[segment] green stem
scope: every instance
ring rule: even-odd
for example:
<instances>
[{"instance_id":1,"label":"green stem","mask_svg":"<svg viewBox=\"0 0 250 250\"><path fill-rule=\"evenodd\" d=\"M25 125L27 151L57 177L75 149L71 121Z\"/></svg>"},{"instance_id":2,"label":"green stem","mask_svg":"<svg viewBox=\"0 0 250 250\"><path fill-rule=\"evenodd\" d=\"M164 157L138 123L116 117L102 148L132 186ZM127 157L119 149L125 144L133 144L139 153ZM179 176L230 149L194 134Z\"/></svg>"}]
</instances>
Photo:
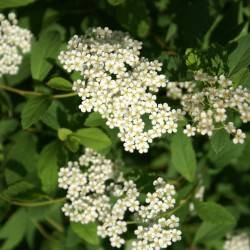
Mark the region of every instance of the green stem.
<instances>
[{"instance_id":1,"label":"green stem","mask_svg":"<svg viewBox=\"0 0 250 250\"><path fill-rule=\"evenodd\" d=\"M27 207L35 207L51 205L52 204L64 202L66 200L65 198L61 198L45 201L40 201L36 202L30 201L14 200L8 199L10 198L4 197L1 193L0 198L3 200L13 205Z\"/></svg>"},{"instance_id":2,"label":"green stem","mask_svg":"<svg viewBox=\"0 0 250 250\"><path fill-rule=\"evenodd\" d=\"M2 89L13 93L18 94L22 96L40 96L47 95L41 92L30 91L18 89L13 87L2 84L0 84L0 89ZM75 96L78 94L73 92L73 93L60 94L52 95L52 98L55 99L66 98L74 96Z\"/></svg>"}]
</instances>

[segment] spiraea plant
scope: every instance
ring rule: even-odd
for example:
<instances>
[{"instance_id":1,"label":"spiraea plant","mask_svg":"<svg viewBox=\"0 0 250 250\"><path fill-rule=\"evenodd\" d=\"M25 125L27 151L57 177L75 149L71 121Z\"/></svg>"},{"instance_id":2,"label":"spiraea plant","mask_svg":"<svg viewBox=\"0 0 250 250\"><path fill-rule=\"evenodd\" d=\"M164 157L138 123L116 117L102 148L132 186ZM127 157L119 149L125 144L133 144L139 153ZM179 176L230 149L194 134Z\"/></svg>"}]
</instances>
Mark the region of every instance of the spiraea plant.
<instances>
[{"instance_id":1,"label":"spiraea plant","mask_svg":"<svg viewBox=\"0 0 250 250\"><path fill-rule=\"evenodd\" d=\"M134 250L250 250L250 200L249 196L250 142L249 128L250 112L250 34L250 7L246 0L223 1L133 0L63 0L0 0L0 250L109 250L113 249Z\"/></svg>"}]
</instances>

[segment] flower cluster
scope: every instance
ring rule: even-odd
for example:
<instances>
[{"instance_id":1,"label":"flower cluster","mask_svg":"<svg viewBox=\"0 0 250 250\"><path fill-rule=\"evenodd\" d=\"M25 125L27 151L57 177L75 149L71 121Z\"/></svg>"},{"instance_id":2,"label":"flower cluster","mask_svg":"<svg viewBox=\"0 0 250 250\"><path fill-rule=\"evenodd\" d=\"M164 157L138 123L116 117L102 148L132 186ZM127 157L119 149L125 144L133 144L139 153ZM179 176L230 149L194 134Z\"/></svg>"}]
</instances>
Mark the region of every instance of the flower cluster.
<instances>
[{"instance_id":1,"label":"flower cluster","mask_svg":"<svg viewBox=\"0 0 250 250\"><path fill-rule=\"evenodd\" d=\"M250 250L250 236L243 232L239 234L230 236L228 238L225 242L224 246L224 250Z\"/></svg>"},{"instance_id":2,"label":"flower cluster","mask_svg":"<svg viewBox=\"0 0 250 250\"><path fill-rule=\"evenodd\" d=\"M2 14L0 14L0 66L1 64L0 71L0 77L5 74L13 75L17 74L20 65L22 61L23 54L29 52L31 48L31 41L32 35L30 31L26 29L17 26L17 21L15 13L9 13L7 18Z\"/></svg>"},{"instance_id":3,"label":"flower cluster","mask_svg":"<svg viewBox=\"0 0 250 250\"><path fill-rule=\"evenodd\" d=\"M62 210L66 216L69 216L70 220L84 224L96 221L98 222L97 232L100 237L110 239L112 247L120 248L125 242L122 236L127 230L128 224L125 220L125 214L137 219L139 225L135 231L136 240L133 243L133 249L159 249L169 247L172 243L181 240L181 231L176 228L179 226L179 219L173 215L169 216L165 213L175 207L175 201L174 197L175 193L174 186L167 184L161 177L154 181L155 192L146 194L146 199L144 203L139 202L139 198L140 194L135 184L132 180L127 181L122 174L117 171L115 165L108 159L90 149L86 149L85 154L80 157L78 161L74 162L68 162L67 166L60 169L58 182L60 187L67 190L67 197L68 202L64 204Z\"/></svg>"},{"instance_id":4,"label":"flower cluster","mask_svg":"<svg viewBox=\"0 0 250 250\"><path fill-rule=\"evenodd\" d=\"M119 127L119 137L124 143L125 150L132 152L137 149L140 153L147 152L150 144L154 138L160 137L164 133L172 133L177 131L177 121L181 112L180 110L171 109L167 103L161 104L156 103L156 94L160 87L165 87L167 82L165 76L159 73L162 66L158 61L150 61L146 58L140 57L141 43L133 39L125 33L117 31L112 31L107 28L94 28L87 31L86 35L81 37L75 36L69 41L67 49L59 54L59 60L65 69L69 72L75 71L81 73L81 78L74 82L73 89L81 97L82 101L79 109L83 112L89 112L93 110L100 113L103 118L107 120L107 124L110 128ZM149 118L150 122L149 129L145 126L145 119Z\"/></svg>"},{"instance_id":5,"label":"flower cluster","mask_svg":"<svg viewBox=\"0 0 250 250\"><path fill-rule=\"evenodd\" d=\"M214 130L219 128L224 127L229 134L233 135L233 143L243 143L246 136L241 129L236 128L234 123L230 119L230 115L235 113L240 115L242 122L245 123L250 121L250 94L249 90L240 86L237 87L233 86L232 81L227 79L224 75L216 76L211 76L201 71L196 72L192 81L180 82L169 82L167 86L167 96L171 98L180 100L182 108L191 119L191 124L187 124L183 132L189 136L193 136L197 133L210 136L213 134Z\"/></svg>"}]
</instances>

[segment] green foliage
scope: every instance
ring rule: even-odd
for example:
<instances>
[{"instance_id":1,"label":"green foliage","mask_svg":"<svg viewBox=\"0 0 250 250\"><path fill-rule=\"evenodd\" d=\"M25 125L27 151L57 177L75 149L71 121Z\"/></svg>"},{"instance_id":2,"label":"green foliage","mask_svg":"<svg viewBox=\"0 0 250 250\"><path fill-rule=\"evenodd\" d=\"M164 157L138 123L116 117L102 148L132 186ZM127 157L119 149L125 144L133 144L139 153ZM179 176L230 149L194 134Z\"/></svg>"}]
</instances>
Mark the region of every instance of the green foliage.
<instances>
[{"instance_id":1,"label":"green foliage","mask_svg":"<svg viewBox=\"0 0 250 250\"><path fill-rule=\"evenodd\" d=\"M180 130L173 136L171 144L171 155L172 163L175 169L189 181L192 182L195 178L197 165L194 151L191 140Z\"/></svg>"},{"instance_id":2,"label":"green foliage","mask_svg":"<svg viewBox=\"0 0 250 250\"><path fill-rule=\"evenodd\" d=\"M51 100L46 96L40 96L36 97L31 97L25 104L22 110L21 116L22 122L22 126L23 128L27 128L29 127L40 120L40 119L48 109L51 103Z\"/></svg>"},{"instance_id":3,"label":"green foliage","mask_svg":"<svg viewBox=\"0 0 250 250\"><path fill-rule=\"evenodd\" d=\"M59 51L61 42L60 39L60 33L56 31L46 31L42 32L38 40L39 41L34 42L31 53L31 72L33 79L41 81L43 81L49 72L53 67L53 65L49 59L55 59Z\"/></svg>"},{"instance_id":4,"label":"green foliage","mask_svg":"<svg viewBox=\"0 0 250 250\"><path fill-rule=\"evenodd\" d=\"M82 239L89 243L93 245L98 245L100 241L99 237L97 235L97 226L95 223L91 223L84 225L83 225L79 223L71 223L71 227L73 231L74 232Z\"/></svg>"},{"instance_id":5,"label":"green foliage","mask_svg":"<svg viewBox=\"0 0 250 250\"><path fill-rule=\"evenodd\" d=\"M71 73L64 71L57 58L60 51L74 34L82 35L90 27L100 26L127 32L134 38L143 42L142 55L151 60L157 59L164 64L162 74L172 81L185 81L191 79L192 71L202 69L212 75L224 74L232 79L235 86L240 85L250 89L250 9L248 1L238 0L233 1L193 0L188 1L174 0L84 0L0 0L0 12L6 15L11 10L17 14L20 26L28 29L33 33L32 51L25 55L17 74L0 76L0 250L33 250L94 250L111 249L110 244L96 235L96 223L85 225L69 222L67 217L62 217L61 207L65 199L65 192L57 187L58 170L69 160L74 161L83 153L86 147L95 149L113 161L123 171L125 176L136 181L143 200L147 192L152 192L152 180L160 176L177 187L177 207L175 211L180 218L180 223L183 236L181 242L172 247L176 250L190 249L209 250L222 250L226 234L244 231L249 232L250 210L249 186L250 180L250 140L249 125L243 124L234 117L235 112L232 108L230 115L239 128L243 128L247 135L245 145L235 145L224 129L217 130L211 137L199 136L189 138L180 131L183 124L179 124L178 133L171 135L167 134L153 141L147 154L130 153L126 152L117 136L117 129L110 129L99 113L93 112L82 114L78 108L82 100L72 92L73 81L80 78L79 72ZM178 102L170 101L163 87L157 95L157 103L167 102L172 107L177 108ZM129 224L125 249L131 249L132 231L137 225ZM204 201L196 201L195 192L201 184L205 189ZM189 210L191 201L194 205L194 211Z\"/></svg>"},{"instance_id":6,"label":"green foliage","mask_svg":"<svg viewBox=\"0 0 250 250\"><path fill-rule=\"evenodd\" d=\"M47 84L50 87L54 89L56 89L64 91L71 91L72 87L72 84L67 80L61 77L55 77L51 79L50 79Z\"/></svg>"}]
</instances>

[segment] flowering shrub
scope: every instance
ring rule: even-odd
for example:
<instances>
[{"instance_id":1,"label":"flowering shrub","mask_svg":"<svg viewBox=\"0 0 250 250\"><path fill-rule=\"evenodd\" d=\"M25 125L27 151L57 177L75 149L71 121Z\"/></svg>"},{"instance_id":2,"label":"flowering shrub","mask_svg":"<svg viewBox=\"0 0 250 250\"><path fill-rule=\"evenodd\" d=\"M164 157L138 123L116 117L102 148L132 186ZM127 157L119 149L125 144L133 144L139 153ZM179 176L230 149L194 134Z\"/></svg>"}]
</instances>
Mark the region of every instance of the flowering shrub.
<instances>
[{"instance_id":1,"label":"flowering shrub","mask_svg":"<svg viewBox=\"0 0 250 250\"><path fill-rule=\"evenodd\" d=\"M172 249L177 250L250 250L250 200L249 196L250 140L249 132L250 110L250 65L249 4L244 0L226 1L126 0L71 1L13 0L0 0L0 179L0 249L55 250L103 249L146 250Z\"/></svg>"}]
</instances>

